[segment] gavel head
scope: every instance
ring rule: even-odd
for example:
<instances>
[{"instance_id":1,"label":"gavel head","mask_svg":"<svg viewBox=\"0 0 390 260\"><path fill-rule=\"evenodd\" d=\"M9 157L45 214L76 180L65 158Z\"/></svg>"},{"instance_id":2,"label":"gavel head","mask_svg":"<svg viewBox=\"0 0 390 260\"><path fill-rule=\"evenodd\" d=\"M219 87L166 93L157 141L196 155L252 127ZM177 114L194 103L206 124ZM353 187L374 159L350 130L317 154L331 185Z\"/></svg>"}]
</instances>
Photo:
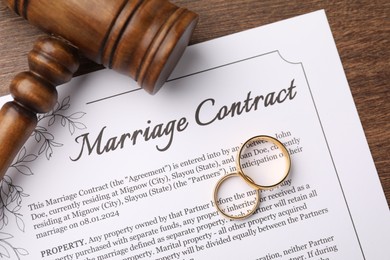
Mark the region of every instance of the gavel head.
<instances>
[{"instance_id":1,"label":"gavel head","mask_svg":"<svg viewBox=\"0 0 390 260\"><path fill-rule=\"evenodd\" d=\"M86 1L74 0L7 0L9 8L46 32L62 37L78 48L83 55L95 62L129 76L148 92L154 94L164 84L180 58L189 42L191 36L198 20L198 15L184 8L180 8L165 0L90 0Z\"/></svg>"}]
</instances>

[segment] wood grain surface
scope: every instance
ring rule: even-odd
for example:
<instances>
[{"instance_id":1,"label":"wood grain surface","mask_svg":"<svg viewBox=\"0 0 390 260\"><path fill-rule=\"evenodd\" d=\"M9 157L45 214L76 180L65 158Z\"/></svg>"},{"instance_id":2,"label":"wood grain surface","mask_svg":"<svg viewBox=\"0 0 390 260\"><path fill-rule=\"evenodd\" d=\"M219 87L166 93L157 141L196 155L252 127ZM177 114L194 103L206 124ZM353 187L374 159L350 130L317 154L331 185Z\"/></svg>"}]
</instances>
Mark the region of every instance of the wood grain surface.
<instances>
[{"instance_id":1,"label":"wood grain surface","mask_svg":"<svg viewBox=\"0 0 390 260\"><path fill-rule=\"evenodd\" d=\"M343 65L369 145L388 203L390 202L390 101L390 72L389 68L390 56L390 2L386 0L372 1L367 0L361 1L346 0L340 1L313 1L249 0L171 0L177 5L191 9L200 15L200 20L190 44L198 43L218 37L274 22L321 9L325 9ZM8 94L8 85L16 73L27 70L27 55L37 37L44 34L8 9L4 0L0 0L0 95ZM82 74L100 69L100 66L82 58L80 68L77 74Z\"/></svg>"}]
</instances>

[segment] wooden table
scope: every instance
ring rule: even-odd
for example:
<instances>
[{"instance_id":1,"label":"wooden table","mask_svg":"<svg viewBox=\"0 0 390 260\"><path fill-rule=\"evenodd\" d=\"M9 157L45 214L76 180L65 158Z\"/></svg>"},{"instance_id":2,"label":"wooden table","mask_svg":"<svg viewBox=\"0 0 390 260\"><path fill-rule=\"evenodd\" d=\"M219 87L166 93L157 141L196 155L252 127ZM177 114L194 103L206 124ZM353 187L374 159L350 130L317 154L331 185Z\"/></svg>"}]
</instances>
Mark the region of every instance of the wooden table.
<instances>
[{"instance_id":1,"label":"wooden table","mask_svg":"<svg viewBox=\"0 0 390 260\"><path fill-rule=\"evenodd\" d=\"M218 37L321 9L325 9L328 17L341 58L376 166L388 203L390 202L390 94L390 63L390 2L386 0L372 1L313 1L249 0L171 0L177 5L189 8L200 15L200 21L190 44L198 43ZM5 0L0 0L0 95L8 94L8 86L10 81L16 73L27 70L26 56L36 38L44 34L6 8ZM82 57L81 66L77 74L81 74L102 68Z\"/></svg>"}]
</instances>

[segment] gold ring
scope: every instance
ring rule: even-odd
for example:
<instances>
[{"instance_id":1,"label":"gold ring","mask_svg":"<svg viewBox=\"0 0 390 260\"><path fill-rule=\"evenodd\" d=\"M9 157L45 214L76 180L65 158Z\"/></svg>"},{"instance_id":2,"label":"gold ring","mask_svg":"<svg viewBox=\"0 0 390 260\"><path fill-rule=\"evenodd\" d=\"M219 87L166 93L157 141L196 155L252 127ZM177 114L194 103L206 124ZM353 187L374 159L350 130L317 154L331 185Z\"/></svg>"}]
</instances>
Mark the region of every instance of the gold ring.
<instances>
[{"instance_id":1,"label":"gold ring","mask_svg":"<svg viewBox=\"0 0 390 260\"><path fill-rule=\"evenodd\" d=\"M238 174L252 187L257 190L262 189L268 189L276 187L286 179L289 173L291 166L291 159L289 154L286 148L280 141L275 138L265 135L258 135L260 136L256 136L249 139L244 143L242 145L237 155L236 165ZM286 162L286 166L284 170L284 172L281 179L270 185L263 185L255 183L250 177L245 174L241 166L241 154L243 150L246 146L252 144L250 143L262 142L260 141L265 141L270 142L274 144L281 150L282 156L285 160Z\"/></svg>"},{"instance_id":2,"label":"gold ring","mask_svg":"<svg viewBox=\"0 0 390 260\"><path fill-rule=\"evenodd\" d=\"M248 210L246 214L238 215L239 216L230 215L224 211L219 207L218 200L218 193L219 189L223 182L229 178L234 177L240 177L240 176L237 172L233 172L223 176L217 183L214 190L214 204L217 209L219 213L228 218L233 220L237 220L244 219L252 215L256 210L259 204L260 200L260 198L258 190L256 190L256 199L254 205L252 209Z\"/></svg>"}]
</instances>

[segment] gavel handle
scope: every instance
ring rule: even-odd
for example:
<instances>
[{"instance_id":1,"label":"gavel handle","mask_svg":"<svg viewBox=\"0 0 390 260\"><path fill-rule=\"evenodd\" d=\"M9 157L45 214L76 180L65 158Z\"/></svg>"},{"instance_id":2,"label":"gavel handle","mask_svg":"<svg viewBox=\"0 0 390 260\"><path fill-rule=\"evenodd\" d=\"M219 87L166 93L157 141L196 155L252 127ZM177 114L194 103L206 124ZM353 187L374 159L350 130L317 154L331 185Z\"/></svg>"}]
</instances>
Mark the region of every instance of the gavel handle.
<instances>
[{"instance_id":1,"label":"gavel handle","mask_svg":"<svg viewBox=\"0 0 390 260\"><path fill-rule=\"evenodd\" d=\"M14 100L5 104L0 111L0 180L2 179L17 154L34 130L37 124L37 113L46 113L52 110L57 101L57 93L56 86L69 81L78 68L79 64L78 52L77 49L63 40L52 36L38 38L28 56L29 71L18 73L10 84L10 92L13 96Z\"/></svg>"}]
</instances>

